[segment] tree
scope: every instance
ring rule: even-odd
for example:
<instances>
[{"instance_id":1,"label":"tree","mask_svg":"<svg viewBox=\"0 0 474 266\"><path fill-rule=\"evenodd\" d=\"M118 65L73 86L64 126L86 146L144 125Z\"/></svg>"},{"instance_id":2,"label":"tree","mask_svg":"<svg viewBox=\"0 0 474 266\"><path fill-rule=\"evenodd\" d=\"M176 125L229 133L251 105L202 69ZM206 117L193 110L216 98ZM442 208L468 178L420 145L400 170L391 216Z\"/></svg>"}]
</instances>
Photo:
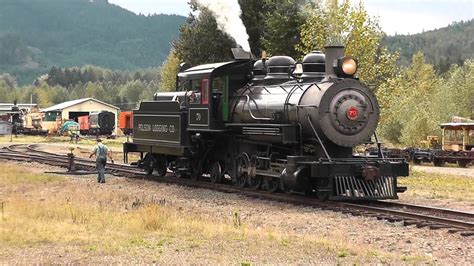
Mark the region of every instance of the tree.
<instances>
[{"instance_id":1,"label":"tree","mask_svg":"<svg viewBox=\"0 0 474 266\"><path fill-rule=\"evenodd\" d=\"M362 4L352 7L349 0L343 0L341 4L336 0L329 0L324 6L320 5L313 5L308 7L307 11L309 14L305 22L301 27L301 42L297 47L298 51L306 54L314 50L319 50L323 51L326 45L345 45L345 55L350 55L357 59L359 64L358 76L367 84L371 85L375 90L384 82L389 78L394 76L397 70L396 61L399 55L388 53L386 48L381 47L381 41L383 33L376 20L370 18Z\"/></svg>"},{"instance_id":2,"label":"tree","mask_svg":"<svg viewBox=\"0 0 474 266\"><path fill-rule=\"evenodd\" d=\"M247 34L249 35L249 43L251 48L251 52L256 56L259 57L262 51L263 46L261 40L265 30L265 19L268 7L265 0L238 0L240 6L242 10L241 18L247 30Z\"/></svg>"},{"instance_id":3,"label":"tree","mask_svg":"<svg viewBox=\"0 0 474 266\"><path fill-rule=\"evenodd\" d=\"M18 84L16 78L9 74L5 73L0 75L0 82L5 82L3 83L11 89L16 88Z\"/></svg>"},{"instance_id":4,"label":"tree","mask_svg":"<svg viewBox=\"0 0 474 266\"><path fill-rule=\"evenodd\" d=\"M397 76L389 79L386 83L382 85L378 93L381 106L382 117L379 130L384 138L393 143L400 143L409 146L418 146L420 140L425 140L427 135L437 134L438 130L437 125L441 122L439 116L433 112L433 98L437 90L441 84L432 65L426 63L422 53L418 53L413 56L411 67L405 69Z\"/></svg>"},{"instance_id":5,"label":"tree","mask_svg":"<svg viewBox=\"0 0 474 266\"><path fill-rule=\"evenodd\" d=\"M450 117L454 115L469 118L474 116L474 60L467 60L462 66L452 65L448 72L442 76L438 87L437 88L432 100L432 113L438 117L439 121L448 121Z\"/></svg>"},{"instance_id":6,"label":"tree","mask_svg":"<svg viewBox=\"0 0 474 266\"><path fill-rule=\"evenodd\" d=\"M174 50L171 50L166 60L162 66L160 74L161 78L160 89L160 91L174 91L176 88L176 77L178 73L179 69L180 60Z\"/></svg>"},{"instance_id":7,"label":"tree","mask_svg":"<svg viewBox=\"0 0 474 266\"><path fill-rule=\"evenodd\" d=\"M301 57L301 50L297 50L297 46L300 42L300 27L304 24L305 20L302 10L307 1L305 0L294 0L276 1L266 0L265 4L268 11L265 15L264 25L265 27L261 41L265 50L273 55L286 55L295 58Z\"/></svg>"},{"instance_id":8,"label":"tree","mask_svg":"<svg viewBox=\"0 0 474 266\"><path fill-rule=\"evenodd\" d=\"M231 48L236 47L235 41L226 34L219 30L215 19L211 11L204 7L197 4L195 0L191 0L190 5L193 11L199 10L199 14L197 18L192 12L189 16L186 24L182 25L180 29L180 38L172 45L179 59L192 65L197 65L206 63L210 63L228 61L232 59Z\"/></svg>"}]
</instances>

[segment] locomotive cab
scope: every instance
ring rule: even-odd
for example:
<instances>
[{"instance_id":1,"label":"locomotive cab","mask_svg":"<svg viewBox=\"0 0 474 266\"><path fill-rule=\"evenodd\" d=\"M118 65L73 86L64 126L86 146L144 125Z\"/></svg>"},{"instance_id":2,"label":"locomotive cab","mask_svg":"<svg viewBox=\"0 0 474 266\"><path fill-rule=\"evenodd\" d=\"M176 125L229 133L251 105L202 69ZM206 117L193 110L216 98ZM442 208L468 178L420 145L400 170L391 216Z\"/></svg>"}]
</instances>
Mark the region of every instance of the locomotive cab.
<instances>
[{"instance_id":1,"label":"locomotive cab","mask_svg":"<svg viewBox=\"0 0 474 266\"><path fill-rule=\"evenodd\" d=\"M253 61L245 60L238 60L230 62L202 65L184 70L178 74L179 84L177 90L182 92L186 92L184 102L182 106L188 110L188 131L220 131L225 130L224 124L229 118L229 103L230 95L250 81L249 78L251 75Z\"/></svg>"}]
</instances>

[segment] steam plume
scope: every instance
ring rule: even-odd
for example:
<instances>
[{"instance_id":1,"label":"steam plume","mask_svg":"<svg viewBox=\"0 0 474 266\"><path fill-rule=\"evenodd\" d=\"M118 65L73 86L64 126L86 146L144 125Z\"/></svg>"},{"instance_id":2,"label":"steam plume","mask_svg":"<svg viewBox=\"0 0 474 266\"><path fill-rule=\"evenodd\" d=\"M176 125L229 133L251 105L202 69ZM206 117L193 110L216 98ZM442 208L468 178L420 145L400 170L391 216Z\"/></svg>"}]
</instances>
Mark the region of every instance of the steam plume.
<instances>
[{"instance_id":1,"label":"steam plume","mask_svg":"<svg viewBox=\"0 0 474 266\"><path fill-rule=\"evenodd\" d=\"M214 15L216 19L219 29L224 32L228 34L235 39L236 43L241 46L246 51L250 51L250 46L248 42L249 37L246 31L246 29L240 17L241 13L241 9L238 0L196 0L201 4L210 10Z\"/></svg>"}]
</instances>

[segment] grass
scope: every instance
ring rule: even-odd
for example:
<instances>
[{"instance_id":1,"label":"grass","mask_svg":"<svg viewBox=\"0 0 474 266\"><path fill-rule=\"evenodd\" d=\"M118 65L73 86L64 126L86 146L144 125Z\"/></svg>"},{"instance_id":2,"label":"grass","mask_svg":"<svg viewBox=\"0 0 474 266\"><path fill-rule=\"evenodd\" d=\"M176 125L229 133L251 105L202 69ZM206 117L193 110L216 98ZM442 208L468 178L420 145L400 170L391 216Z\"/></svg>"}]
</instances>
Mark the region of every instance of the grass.
<instances>
[{"instance_id":1,"label":"grass","mask_svg":"<svg viewBox=\"0 0 474 266\"><path fill-rule=\"evenodd\" d=\"M463 201L471 203L474 203L474 180L472 177L451 175L436 174L413 170L411 172L409 177L399 178L399 185L408 186L407 195L419 196L431 199L453 199L459 201Z\"/></svg>"},{"instance_id":2,"label":"grass","mask_svg":"<svg viewBox=\"0 0 474 266\"><path fill-rule=\"evenodd\" d=\"M211 255L208 251L219 247L214 262L228 262L228 256L235 256L237 261L246 266L251 260L249 254L267 254L269 262L274 261L279 257L295 260L304 256L311 258L321 256L332 258L338 262L362 261L367 262L409 261L415 258L423 263L430 259L422 257L403 257L399 254L386 253L375 248L349 242L344 231L331 231L325 236L308 234L303 236L284 232L280 229L264 226L258 229L250 226L242 220L240 210L230 211L227 218L216 219L200 213L196 210L185 212L182 207L166 200L143 196L139 197L128 194L126 189L115 189L105 190L100 186L75 181L70 178L31 172L26 168L0 162L0 166L3 170L0 174L0 202L4 203L3 217L0 221L0 245L8 250L21 250L26 247L37 248L55 246L68 247L73 251L90 256L114 255L148 256L155 262L165 255L184 252L201 254L206 258Z\"/></svg>"},{"instance_id":3,"label":"grass","mask_svg":"<svg viewBox=\"0 0 474 266\"><path fill-rule=\"evenodd\" d=\"M31 170L24 168L20 168L10 165L2 165L0 173L0 186L3 186L29 183L27 184L45 183L49 183L64 180L64 177L56 175L51 175L31 172Z\"/></svg>"}]
</instances>

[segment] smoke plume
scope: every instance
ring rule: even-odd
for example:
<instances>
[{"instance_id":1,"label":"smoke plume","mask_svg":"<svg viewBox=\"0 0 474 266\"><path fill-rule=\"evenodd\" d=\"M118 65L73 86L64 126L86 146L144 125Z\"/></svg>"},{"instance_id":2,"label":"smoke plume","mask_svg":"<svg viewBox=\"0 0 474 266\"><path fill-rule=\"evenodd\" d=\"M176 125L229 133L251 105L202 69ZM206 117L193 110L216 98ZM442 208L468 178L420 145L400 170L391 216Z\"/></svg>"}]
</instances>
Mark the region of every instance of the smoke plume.
<instances>
[{"instance_id":1,"label":"smoke plume","mask_svg":"<svg viewBox=\"0 0 474 266\"><path fill-rule=\"evenodd\" d=\"M237 44L241 46L246 51L250 51L250 46L248 42L249 37L246 31L246 29L240 17L242 12L239 4L237 0L197 0L199 3L209 9L214 15L216 19L219 29L233 37Z\"/></svg>"}]
</instances>

